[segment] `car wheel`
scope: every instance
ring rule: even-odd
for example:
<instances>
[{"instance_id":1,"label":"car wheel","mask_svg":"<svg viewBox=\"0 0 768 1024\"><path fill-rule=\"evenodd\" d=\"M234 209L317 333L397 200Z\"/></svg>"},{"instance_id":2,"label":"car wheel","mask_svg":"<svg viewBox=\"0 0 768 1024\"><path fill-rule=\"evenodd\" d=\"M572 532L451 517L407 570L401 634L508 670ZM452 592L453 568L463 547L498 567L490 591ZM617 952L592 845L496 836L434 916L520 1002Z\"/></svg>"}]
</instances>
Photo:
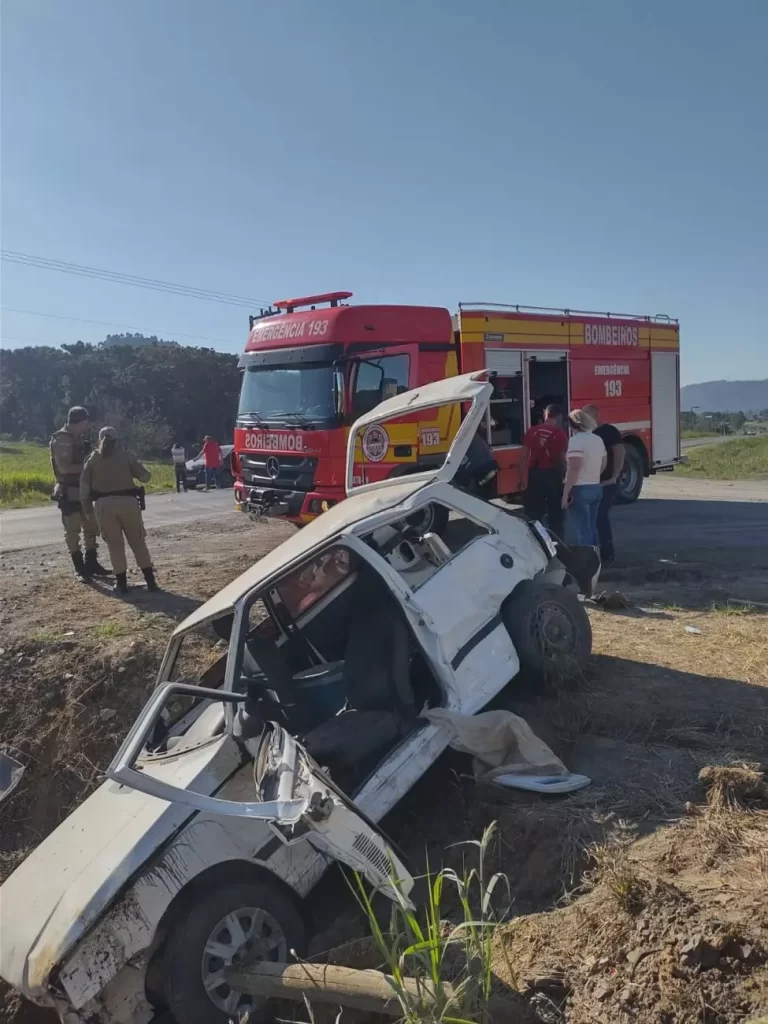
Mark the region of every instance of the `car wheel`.
<instances>
[{"instance_id":1,"label":"car wheel","mask_svg":"<svg viewBox=\"0 0 768 1024\"><path fill-rule=\"evenodd\" d=\"M530 581L526 581L517 588L502 609L503 620L514 644L520 663L521 674L540 680L547 681L570 678L582 672L591 653L592 643L591 627L586 610L575 594L556 584Z\"/></svg>"},{"instance_id":2,"label":"car wheel","mask_svg":"<svg viewBox=\"0 0 768 1024\"><path fill-rule=\"evenodd\" d=\"M228 966L251 961L287 962L292 949L302 956L306 939L303 921L291 898L277 886L254 881L245 881L220 886L197 896L184 915L177 921L166 943L163 959L163 988L166 1003L178 1024L222 1024L254 1013L256 1021L265 1001L234 990L228 985L223 972Z\"/></svg>"},{"instance_id":3,"label":"car wheel","mask_svg":"<svg viewBox=\"0 0 768 1024\"><path fill-rule=\"evenodd\" d=\"M405 519L409 533L420 537L431 532L443 536L449 521L449 510L442 505L430 504Z\"/></svg>"},{"instance_id":4,"label":"car wheel","mask_svg":"<svg viewBox=\"0 0 768 1024\"><path fill-rule=\"evenodd\" d=\"M625 443L625 460L617 482L616 503L626 504L634 502L639 496L642 488L644 476L642 458L636 447L631 444Z\"/></svg>"}]
</instances>

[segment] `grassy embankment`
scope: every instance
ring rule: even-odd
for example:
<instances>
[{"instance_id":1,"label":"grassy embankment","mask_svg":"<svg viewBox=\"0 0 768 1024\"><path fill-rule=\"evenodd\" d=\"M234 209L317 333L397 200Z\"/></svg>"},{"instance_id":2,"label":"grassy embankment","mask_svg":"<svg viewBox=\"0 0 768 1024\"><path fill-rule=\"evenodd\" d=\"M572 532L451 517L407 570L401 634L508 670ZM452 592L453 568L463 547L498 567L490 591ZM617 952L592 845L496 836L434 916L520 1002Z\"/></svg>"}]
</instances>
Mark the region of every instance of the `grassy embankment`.
<instances>
[{"instance_id":1,"label":"grassy embankment","mask_svg":"<svg viewBox=\"0 0 768 1024\"><path fill-rule=\"evenodd\" d=\"M723 480L757 479L768 478L768 437L742 437L714 445L705 445L691 449L687 454L688 465L676 468L676 473L693 477Z\"/></svg>"},{"instance_id":2,"label":"grassy embankment","mask_svg":"<svg viewBox=\"0 0 768 1024\"><path fill-rule=\"evenodd\" d=\"M1 440L0 445L0 508L17 508L48 503L54 483L47 446L30 443ZM165 491L175 489L173 465L151 462L144 463L152 474L152 481L146 485L148 491Z\"/></svg>"}]
</instances>

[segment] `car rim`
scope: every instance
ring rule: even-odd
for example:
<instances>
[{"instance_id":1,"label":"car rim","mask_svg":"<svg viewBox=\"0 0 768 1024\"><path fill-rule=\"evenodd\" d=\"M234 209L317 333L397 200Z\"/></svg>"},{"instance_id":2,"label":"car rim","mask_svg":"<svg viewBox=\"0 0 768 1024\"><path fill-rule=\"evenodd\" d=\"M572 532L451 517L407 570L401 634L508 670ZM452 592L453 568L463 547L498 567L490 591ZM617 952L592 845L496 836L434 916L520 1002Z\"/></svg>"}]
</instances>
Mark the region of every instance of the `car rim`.
<instances>
[{"instance_id":1,"label":"car rim","mask_svg":"<svg viewBox=\"0 0 768 1024\"><path fill-rule=\"evenodd\" d=\"M544 657L551 660L573 655L577 645L577 633L575 625L572 619L560 605L553 603L542 603L536 609L533 617L532 628L535 642L539 650Z\"/></svg>"},{"instance_id":2,"label":"car rim","mask_svg":"<svg viewBox=\"0 0 768 1024\"><path fill-rule=\"evenodd\" d=\"M283 930L273 916L261 908L244 907L233 911L220 920L212 930L204 948L201 967L203 985L211 1001L221 1010L229 1014L234 1014L240 1009L253 1008L258 1002L258 998L232 990L223 973L228 967L255 961L267 960L282 962L287 961L287 943Z\"/></svg>"}]
</instances>

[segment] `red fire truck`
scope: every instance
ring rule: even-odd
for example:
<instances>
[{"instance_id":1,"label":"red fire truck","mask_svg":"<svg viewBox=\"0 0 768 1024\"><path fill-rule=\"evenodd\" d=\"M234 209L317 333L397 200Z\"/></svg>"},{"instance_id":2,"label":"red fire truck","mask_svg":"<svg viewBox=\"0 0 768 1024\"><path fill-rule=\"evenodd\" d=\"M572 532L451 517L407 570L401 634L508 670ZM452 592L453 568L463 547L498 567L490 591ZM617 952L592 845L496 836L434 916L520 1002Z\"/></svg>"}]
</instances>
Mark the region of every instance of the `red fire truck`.
<instances>
[{"instance_id":1,"label":"red fire truck","mask_svg":"<svg viewBox=\"0 0 768 1024\"><path fill-rule=\"evenodd\" d=\"M499 468L495 486L498 496L512 498L524 488L520 467L521 445L527 427L540 420L544 406L554 401L570 409L594 402L622 434L626 448L625 468L620 481L620 501L636 500L646 475L673 468L680 460L679 423L679 322L664 316L642 316L489 304L461 304L456 315L436 306L350 305L351 292L338 292L281 301L251 320L251 329L240 364L243 376L235 438L235 502L242 511L285 517L301 526L343 498L347 436L351 422L389 396L459 373L487 369L495 386L486 436ZM387 477L408 474L442 461L459 423L461 408L447 408L365 431L358 446L358 481L371 482Z\"/></svg>"}]
</instances>

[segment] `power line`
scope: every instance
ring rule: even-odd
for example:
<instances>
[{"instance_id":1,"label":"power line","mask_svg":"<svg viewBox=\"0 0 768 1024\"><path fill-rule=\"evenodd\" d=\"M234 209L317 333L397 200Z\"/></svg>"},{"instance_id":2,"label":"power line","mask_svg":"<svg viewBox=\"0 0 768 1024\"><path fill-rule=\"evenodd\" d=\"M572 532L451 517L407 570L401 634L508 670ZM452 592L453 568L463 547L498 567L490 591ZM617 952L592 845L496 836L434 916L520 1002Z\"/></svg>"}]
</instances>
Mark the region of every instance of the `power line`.
<instances>
[{"instance_id":1,"label":"power line","mask_svg":"<svg viewBox=\"0 0 768 1024\"><path fill-rule=\"evenodd\" d=\"M266 300L246 297L148 278L106 270L102 268L95 268L9 250L1 250L0 257L7 262L70 274L82 277L143 288L160 292L252 309L271 304Z\"/></svg>"},{"instance_id":2,"label":"power line","mask_svg":"<svg viewBox=\"0 0 768 1024\"><path fill-rule=\"evenodd\" d=\"M207 341L218 344L230 345L234 342L219 339L173 331L166 331L134 326L121 323L97 321L92 319L80 318L44 312L24 310L4 305L0 308L5 311L14 313L90 324L102 326L119 327L133 331L148 332L159 337L163 335L187 338Z\"/></svg>"}]
</instances>

